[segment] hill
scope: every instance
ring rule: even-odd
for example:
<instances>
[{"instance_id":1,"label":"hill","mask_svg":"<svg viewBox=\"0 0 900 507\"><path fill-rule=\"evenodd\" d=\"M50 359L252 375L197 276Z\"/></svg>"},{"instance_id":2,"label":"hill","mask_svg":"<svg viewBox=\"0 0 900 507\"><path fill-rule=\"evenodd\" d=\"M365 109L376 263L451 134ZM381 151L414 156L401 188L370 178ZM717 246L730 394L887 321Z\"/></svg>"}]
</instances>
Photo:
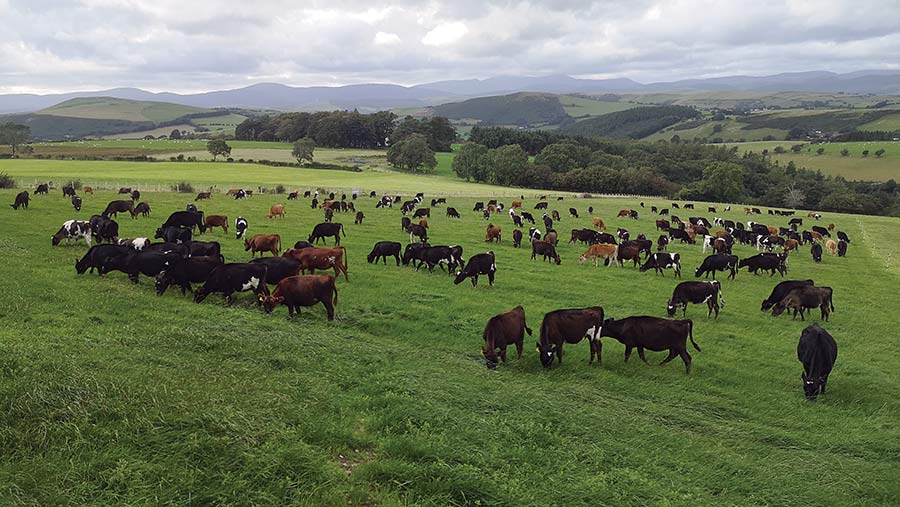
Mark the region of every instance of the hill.
<instances>
[{"instance_id":1,"label":"hill","mask_svg":"<svg viewBox=\"0 0 900 507\"><path fill-rule=\"evenodd\" d=\"M590 137L596 136L623 139L640 139L684 120L699 117L701 113L695 109L684 106L645 106L593 117L562 128L561 131L566 134Z\"/></svg>"},{"instance_id":2,"label":"hill","mask_svg":"<svg viewBox=\"0 0 900 507\"><path fill-rule=\"evenodd\" d=\"M473 119L485 125L501 125L534 126L560 123L568 116L557 95L533 93L519 93L511 95L471 99L463 102L444 104L430 108L434 116L442 116L452 120Z\"/></svg>"},{"instance_id":3,"label":"hill","mask_svg":"<svg viewBox=\"0 0 900 507\"><path fill-rule=\"evenodd\" d=\"M189 115L201 113L213 113L213 110L172 103L141 101L108 97L97 97L95 98L81 98L71 99L39 111L35 114L68 117L94 119L103 119L158 123L172 121Z\"/></svg>"}]
</instances>

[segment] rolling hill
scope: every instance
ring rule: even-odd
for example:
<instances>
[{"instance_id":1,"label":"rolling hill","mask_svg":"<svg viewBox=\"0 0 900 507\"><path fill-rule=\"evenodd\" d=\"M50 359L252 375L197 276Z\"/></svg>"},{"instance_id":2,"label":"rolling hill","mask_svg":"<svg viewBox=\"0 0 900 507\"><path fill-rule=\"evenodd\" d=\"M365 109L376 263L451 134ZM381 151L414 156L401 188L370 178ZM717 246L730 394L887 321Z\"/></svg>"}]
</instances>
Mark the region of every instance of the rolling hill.
<instances>
[{"instance_id":1,"label":"rolling hill","mask_svg":"<svg viewBox=\"0 0 900 507\"><path fill-rule=\"evenodd\" d=\"M200 113L209 113L209 109L170 103L129 100L110 97L98 97L96 98L80 98L72 99L38 111L37 114L77 118L111 120L122 120L140 122L152 122L157 123L171 121L188 115Z\"/></svg>"}]
</instances>

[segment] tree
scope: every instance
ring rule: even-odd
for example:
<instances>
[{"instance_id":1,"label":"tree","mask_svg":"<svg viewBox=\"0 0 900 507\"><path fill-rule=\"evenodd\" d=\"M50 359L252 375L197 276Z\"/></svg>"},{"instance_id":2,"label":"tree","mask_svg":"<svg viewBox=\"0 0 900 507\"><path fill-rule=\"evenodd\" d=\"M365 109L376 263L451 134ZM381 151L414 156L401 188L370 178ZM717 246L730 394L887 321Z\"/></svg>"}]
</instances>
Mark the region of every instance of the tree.
<instances>
[{"instance_id":1,"label":"tree","mask_svg":"<svg viewBox=\"0 0 900 507\"><path fill-rule=\"evenodd\" d=\"M875 156L879 158L883 155L884 155L885 151L884 149L879 149L875 152Z\"/></svg>"},{"instance_id":2,"label":"tree","mask_svg":"<svg viewBox=\"0 0 900 507\"><path fill-rule=\"evenodd\" d=\"M219 155L229 156L231 152L231 147L227 144L225 140L219 139L216 139L208 141L207 146L207 150L213 157L214 162Z\"/></svg>"},{"instance_id":3,"label":"tree","mask_svg":"<svg viewBox=\"0 0 900 507\"><path fill-rule=\"evenodd\" d=\"M780 145L779 145L775 147L773 151L777 154L784 154L786 151L784 147Z\"/></svg>"},{"instance_id":4,"label":"tree","mask_svg":"<svg viewBox=\"0 0 900 507\"><path fill-rule=\"evenodd\" d=\"M802 207L805 201L805 193L797 187L795 183L791 183L786 192L783 201L785 206L791 208L798 208Z\"/></svg>"},{"instance_id":5,"label":"tree","mask_svg":"<svg viewBox=\"0 0 900 507\"><path fill-rule=\"evenodd\" d=\"M717 202L738 202L743 198L745 193L743 180L744 170L740 165L729 162L717 162L703 169L703 178L698 185L698 189L706 200Z\"/></svg>"},{"instance_id":6,"label":"tree","mask_svg":"<svg viewBox=\"0 0 900 507\"><path fill-rule=\"evenodd\" d=\"M494 171L494 183L501 185L510 185L517 178L518 174L524 170L528 164L528 157L522 147L515 144L500 147L490 151L490 158Z\"/></svg>"},{"instance_id":7,"label":"tree","mask_svg":"<svg viewBox=\"0 0 900 507\"><path fill-rule=\"evenodd\" d=\"M492 180L491 167L488 148L480 144L469 142L462 145L453 160L452 167L457 176L468 181L473 180L479 182Z\"/></svg>"},{"instance_id":8,"label":"tree","mask_svg":"<svg viewBox=\"0 0 900 507\"><path fill-rule=\"evenodd\" d=\"M413 133L400 141L393 143L387 152L387 159L390 164L401 169L407 169L416 172L421 168L424 173L434 168L437 164L434 152L430 148L425 136L417 133Z\"/></svg>"},{"instance_id":9,"label":"tree","mask_svg":"<svg viewBox=\"0 0 900 507\"><path fill-rule=\"evenodd\" d=\"M315 146L315 142L311 138L305 137L298 140L293 143L292 154L301 165L304 160L308 160L310 163L313 162L313 158Z\"/></svg>"},{"instance_id":10,"label":"tree","mask_svg":"<svg viewBox=\"0 0 900 507\"><path fill-rule=\"evenodd\" d=\"M566 172L572 169L579 168L586 168L590 163L592 154L589 148L581 146L568 142L549 144L541 150L535 157L534 163L541 165L545 165L550 168L552 172Z\"/></svg>"},{"instance_id":11,"label":"tree","mask_svg":"<svg viewBox=\"0 0 900 507\"><path fill-rule=\"evenodd\" d=\"M681 143L681 139L679 135L678 134L674 134L670 140L671 145L672 144L679 144Z\"/></svg>"},{"instance_id":12,"label":"tree","mask_svg":"<svg viewBox=\"0 0 900 507\"><path fill-rule=\"evenodd\" d=\"M178 129L173 129L170 134L168 138L173 139L179 140L177 139L182 139L182 135L180 130Z\"/></svg>"},{"instance_id":13,"label":"tree","mask_svg":"<svg viewBox=\"0 0 900 507\"><path fill-rule=\"evenodd\" d=\"M723 125L721 124L715 124L713 128L713 133L719 133L723 131Z\"/></svg>"},{"instance_id":14,"label":"tree","mask_svg":"<svg viewBox=\"0 0 900 507\"><path fill-rule=\"evenodd\" d=\"M11 146L10 147L12 155L15 156L20 145L28 143L31 138L31 130L29 126L8 122L0 126L0 144Z\"/></svg>"},{"instance_id":15,"label":"tree","mask_svg":"<svg viewBox=\"0 0 900 507\"><path fill-rule=\"evenodd\" d=\"M819 203L818 207L824 210L842 212L855 213L859 213L863 211L863 206L859 195L854 192L841 189L824 197Z\"/></svg>"}]
</instances>

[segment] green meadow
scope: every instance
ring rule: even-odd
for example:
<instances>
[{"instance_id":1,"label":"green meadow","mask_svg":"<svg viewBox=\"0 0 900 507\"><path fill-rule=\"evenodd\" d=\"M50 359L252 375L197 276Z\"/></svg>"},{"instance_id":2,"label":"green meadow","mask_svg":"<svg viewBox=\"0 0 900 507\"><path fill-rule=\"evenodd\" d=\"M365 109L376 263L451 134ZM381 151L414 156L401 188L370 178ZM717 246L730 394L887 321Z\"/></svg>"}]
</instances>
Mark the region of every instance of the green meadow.
<instances>
[{"instance_id":1,"label":"green meadow","mask_svg":"<svg viewBox=\"0 0 900 507\"><path fill-rule=\"evenodd\" d=\"M705 305L688 307L698 345L689 377L679 360L657 367L665 353L648 352L651 367L634 358L626 364L620 343L604 338L603 365L588 365L588 344L566 345L563 365L542 369L534 349L542 316L553 309L601 305L612 319L635 315L665 316L666 302L678 281L631 267L597 267L577 263L586 246L568 244L569 229L590 227L589 205L613 232L618 226L657 239L651 205L668 207L669 201L607 198L577 199L571 194L549 194L550 209L559 210L561 266L530 259L530 248L512 248L512 222L504 212L491 220L504 229L501 244L484 243L485 219L471 205L498 195L506 204L523 194L529 212L538 201L536 191L469 184L443 175L426 177L379 171L326 171L220 163L149 163L0 160L0 169L30 190L36 182L76 180L105 189L84 196L84 208L77 214L57 188L17 212L8 207L18 189L2 190L0 311L0 505L374 505L759 506L883 506L900 504L900 377L896 368L900 270L893 256L900 220L826 213L819 225L833 223L853 239L847 257L812 262L807 246L790 256L788 277L833 287L836 310L823 326L836 338L840 352L825 395L813 404L804 399L795 347L806 322L760 313L759 304L782 278L738 273L736 280L721 280L726 304L717 321L706 317ZM231 186L366 192L354 203L367 217L358 226L350 213L335 216L345 226L350 279L339 279L336 319L329 323L320 304L289 321L285 307L265 315L249 294L238 294L230 307L215 293L200 305L173 289L158 297L146 276L133 286L122 273L76 275L73 263L88 250L83 244L51 247L50 238L63 221L100 212L120 185L138 187L153 210L149 218L118 217L121 237L151 236L172 210L182 210L196 195L171 192L168 185L181 181L217 192L198 206L208 214L247 217L251 234L279 233L285 246L304 239L323 216L304 199L286 201L286 195L260 194L238 202L223 194ZM376 241L408 242L398 209L376 209L370 192L443 197L463 215L460 220L446 218L444 205L431 210L430 243L463 245L466 258L492 249L497 261L496 285L454 284L446 272L367 263L365 257ZM491 316L521 304L535 336L527 337L524 356L489 372L480 354L483 326ZM217 229L201 239L219 241L229 263L250 260L241 242ZM685 281L703 258L700 245L672 245L682 256ZM272 204L286 204L287 218L268 220L265 215ZM740 205L714 216L747 221ZM639 209L640 219L615 218L618 209ZM787 217L756 217L768 225L786 225ZM757 253L747 245L734 247L740 258ZM713 218L699 202L695 215ZM582 218L570 218L567 208L575 206Z\"/></svg>"},{"instance_id":2,"label":"green meadow","mask_svg":"<svg viewBox=\"0 0 900 507\"><path fill-rule=\"evenodd\" d=\"M900 141L843 142L818 144L803 143L794 141L765 141L767 142L726 143L725 146L736 146L740 152L750 151L760 153L767 149L771 157L785 165L792 160L798 167L820 171L825 174L840 176L850 180L884 181L900 178ZM803 144L801 151L797 153L791 152L791 147L796 144ZM773 153L778 145L787 151L781 154ZM881 149L886 150L881 157L876 157L875 152ZM825 150L821 156L816 152L820 148ZM848 156L841 155L844 149L848 150ZM870 151L866 157L862 155L865 150Z\"/></svg>"}]
</instances>

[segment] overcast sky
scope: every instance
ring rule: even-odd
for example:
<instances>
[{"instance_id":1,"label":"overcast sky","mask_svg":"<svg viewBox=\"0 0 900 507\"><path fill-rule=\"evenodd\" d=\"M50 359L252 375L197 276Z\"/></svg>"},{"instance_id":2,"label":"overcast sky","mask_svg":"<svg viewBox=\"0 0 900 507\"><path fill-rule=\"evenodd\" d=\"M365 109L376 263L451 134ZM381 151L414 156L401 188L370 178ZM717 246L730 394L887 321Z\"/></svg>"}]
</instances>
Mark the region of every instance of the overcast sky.
<instances>
[{"instance_id":1,"label":"overcast sky","mask_svg":"<svg viewBox=\"0 0 900 507\"><path fill-rule=\"evenodd\" d=\"M0 0L0 93L73 91L127 86L156 91L190 92L241 87L263 81L302 86L382 82L408 85L437 80L508 75L543 75L560 73L584 77L627 77L643 82L739 74L760 75L802 70L900 69L900 0L610 0L606 1L546 0L515 2L476 0L418 1L294 0L286 2L267 0Z\"/></svg>"}]
</instances>

